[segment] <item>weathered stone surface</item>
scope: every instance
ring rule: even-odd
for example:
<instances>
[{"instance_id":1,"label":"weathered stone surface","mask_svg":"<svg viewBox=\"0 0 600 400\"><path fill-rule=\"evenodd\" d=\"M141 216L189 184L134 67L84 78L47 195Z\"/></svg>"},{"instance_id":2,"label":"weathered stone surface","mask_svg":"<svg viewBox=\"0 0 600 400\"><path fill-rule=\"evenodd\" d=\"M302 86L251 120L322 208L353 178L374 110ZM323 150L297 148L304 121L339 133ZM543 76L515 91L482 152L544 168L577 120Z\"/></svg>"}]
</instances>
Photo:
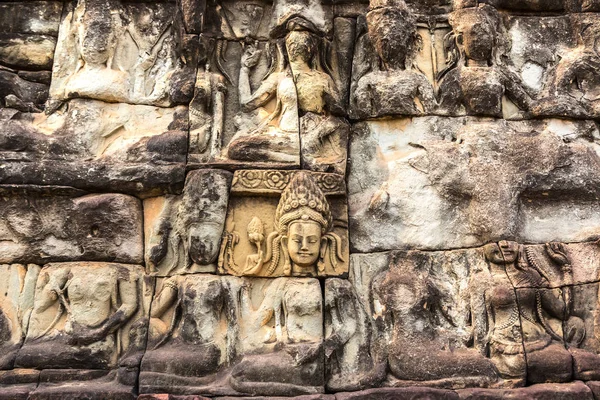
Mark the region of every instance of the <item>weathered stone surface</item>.
<instances>
[{"instance_id":1,"label":"weathered stone surface","mask_svg":"<svg viewBox=\"0 0 600 400\"><path fill-rule=\"evenodd\" d=\"M27 330L28 318L28 311L32 308L35 286L40 267L33 264L26 265L18 264L2 264L0 268L0 274L3 278L0 282L0 292L5 293L0 299L0 348L1 352L0 361L0 370L8 370L13 368L14 360ZM7 371L4 375L0 375L0 385L8 384L7 379L12 379Z\"/></svg>"},{"instance_id":2,"label":"weathered stone surface","mask_svg":"<svg viewBox=\"0 0 600 400\"><path fill-rule=\"evenodd\" d=\"M0 57L2 57L3 64L10 67L22 69L49 70L52 67L54 52L56 45L56 38L42 35L30 36L16 34L0 38Z\"/></svg>"},{"instance_id":3,"label":"weathered stone surface","mask_svg":"<svg viewBox=\"0 0 600 400\"><path fill-rule=\"evenodd\" d=\"M597 128L588 122L545 120L533 122L512 122L428 117L411 119L362 123L355 125L350 150L351 161L348 180L349 200L349 214L352 248L361 252L404 248L439 249L476 246L492 240L511 239L528 242L561 241L583 241L597 237L599 222L594 211L597 197L597 145L586 138L598 136Z\"/></svg>"},{"instance_id":4,"label":"weathered stone surface","mask_svg":"<svg viewBox=\"0 0 600 400\"><path fill-rule=\"evenodd\" d=\"M325 345L327 388L332 391L358 390L376 386L430 386L452 388L475 386L507 387L538 383L598 379L600 361L596 323L598 316L598 283L573 285L572 270L577 268L568 255L567 245L552 243L545 245L546 259L541 258L537 246L520 245L514 242L503 241L474 249L430 252L414 251L351 255L350 280L328 279L325 286Z\"/></svg>"},{"instance_id":5,"label":"weathered stone surface","mask_svg":"<svg viewBox=\"0 0 600 400\"><path fill-rule=\"evenodd\" d=\"M46 265L39 273L31 308L26 339L18 353L15 365L19 367L41 369L38 387L30 394L30 398L43 399L63 398L118 399L135 399L136 386L139 364L146 345L146 334L150 302L154 285L143 277L143 270L140 266L123 264L73 262Z\"/></svg>"},{"instance_id":6,"label":"weathered stone surface","mask_svg":"<svg viewBox=\"0 0 600 400\"><path fill-rule=\"evenodd\" d=\"M564 400L577 399L582 399L591 400L594 398L589 388L582 382L572 382L574 383L560 384L548 383L533 385L529 387L512 389L463 389L457 391L461 399L467 400L484 399L488 400L505 399L545 400L556 399Z\"/></svg>"},{"instance_id":7,"label":"weathered stone surface","mask_svg":"<svg viewBox=\"0 0 600 400\"><path fill-rule=\"evenodd\" d=\"M28 400L31 392L37 387L40 371L29 369L12 369L14 370L0 371L0 399L5 400Z\"/></svg>"},{"instance_id":8,"label":"weathered stone surface","mask_svg":"<svg viewBox=\"0 0 600 400\"><path fill-rule=\"evenodd\" d=\"M598 381L590 381L586 382L586 384L591 390L594 396L594 399L596 399L600 397L600 382Z\"/></svg>"},{"instance_id":9,"label":"weathered stone surface","mask_svg":"<svg viewBox=\"0 0 600 400\"><path fill-rule=\"evenodd\" d=\"M262 396L242 397L218 397L215 399L222 400L236 400L234 399L247 400L253 399L262 400L284 400L288 399L301 400L335 400L335 395L319 394L315 395L308 395L289 397L276 397L272 396L266 397Z\"/></svg>"},{"instance_id":10,"label":"weathered stone surface","mask_svg":"<svg viewBox=\"0 0 600 400\"><path fill-rule=\"evenodd\" d=\"M62 19L50 91L51 101L58 102L74 98L87 98L111 102L153 105L165 107L188 102L191 98L198 50L197 38L179 35L180 23L174 3L132 3L110 0L81 0L69 7Z\"/></svg>"},{"instance_id":11,"label":"weathered stone surface","mask_svg":"<svg viewBox=\"0 0 600 400\"><path fill-rule=\"evenodd\" d=\"M422 39L417 30L415 17L403 2L373 2L365 17L366 27L356 40L356 45L351 92L351 116L356 119L363 119L391 115L420 115L430 113L436 106L433 85L414 63L419 44Z\"/></svg>"},{"instance_id":12,"label":"weathered stone surface","mask_svg":"<svg viewBox=\"0 0 600 400\"><path fill-rule=\"evenodd\" d=\"M219 263L221 273L256 276L338 276L347 273L348 257L347 210L344 197L345 183L340 176L332 174L267 170L243 170L235 173L225 228L225 233Z\"/></svg>"},{"instance_id":13,"label":"weathered stone surface","mask_svg":"<svg viewBox=\"0 0 600 400\"><path fill-rule=\"evenodd\" d=\"M183 395L161 394L140 394L137 399L140 400L208 400L209 398L201 396L192 395L186 396L188 395Z\"/></svg>"},{"instance_id":14,"label":"weathered stone surface","mask_svg":"<svg viewBox=\"0 0 600 400\"><path fill-rule=\"evenodd\" d=\"M325 348L328 370L328 389L337 391L356 390L379 386L432 386L446 388L470 386L488 386L499 380L494 364L472 343L473 327L470 317L471 288L468 284L470 270L486 267L480 249L450 252L401 252L351 256L350 285L338 280L327 281L325 294L327 311Z\"/></svg>"},{"instance_id":15,"label":"weathered stone surface","mask_svg":"<svg viewBox=\"0 0 600 400\"><path fill-rule=\"evenodd\" d=\"M28 1L26 2L5 2L0 4L0 31L7 33L14 33L31 34L57 36L59 27L61 13L63 8L63 3L59 1Z\"/></svg>"},{"instance_id":16,"label":"weathered stone surface","mask_svg":"<svg viewBox=\"0 0 600 400\"><path fill-rule=\"evenodd\" d=\"M425 398L433 400L452 400L460 398L455 392L447 390L428 388L421 388L414 387L410 388L394 388L372 389L356 392L336 393L335 398L337 400L364 400L371 399L375 400L398 399L421 399Z\"/></svg>"},{"instance_id":17,"label":"weathered stone surface","mask_svg":"<svg viewBox=\"0 0 600 400\"><path fill-rule=\"evenodd\" d=\"M145 333L152 286L144 280L142 268L135 265L100 263L73 262L48 264L40 272L38 279L25 343L19 351L15 365L21 367L43 369L111 369L119 366L124 368L138 365L145 346ZM64 373L57 373L52 381L65 379ZM72 371L78 375L83 372Z\"/></svg>"},{"instance_id":18,"label":"weathered stone surface","mask_svg":"<svg viewBox=\"0 0 600 400\"><path fill-rule=\"evenodd\" d=\"M591 399L600 396L600 157L600 0L118 0L28 1L0 1L0 399L266 399L331 400L340 399Z\"/></svg>"},{"instance_id":19,"label":"weathered stone surface","mask_svg":"<svg viewBox=\"0 0 600 400\"><path fill-rule=\"evenodd\" d=\"M105 103L94 100L75 99L68 102L66 108L48 115L19 113L0 122L0 158L3 162L3 167L0 171L0 184L32 184L73 186L88 189L108 191L116 185L124 192L156 195L180 189L184 180L187 140L185 129L186 107L163 108L116 103Z\"/></svg>"},{"instance_id":20,"label":"weathered stone surface","mask_svg":"<svg viewBox=\"0 0 600 400\"><path fill-rule=\"evenodd\" d=\"M27 3L7 2L0 3L0 107L7 107L26 112L41 111L48 96L50 81L50 73L52 66L60 16L63 6L62 2L54 1L32 1Z\"/></svg>"},{"instance_id":21,"label":"weathered stone surface","mask_svg":"<svg viewBox=\"0 0 600 400\"><path fill-rule=\"evenodd\" d=\"M345 174L346 152L349 129L344 109L352 56L352 44L355 22L349 19L332 21L331 7L322 7L317 0L304 5L287 2L277 2L273 5L257 2L237 2L227 1L209 8L206 44L207 53L206 70L199 69L194 100L190 105L191 125L190 148L191 162L229 167L261 167L272 168L299 167L316 171ZM270 33L266 29L269 25L262 22L271 17ZM333 39L329 37L334 26Z\"/></svg>"},{"instance_id":22,"label":"weathered stone surface","mask_svg":"<svg viewBox=\"0 0 600 400\"><path fill-rule=\"evenodd\" d=\"M184 273L207 272L217 273L217 264L226 215L232 173L216 170L195 170L188 174L183 195L144 199L145 257L148 273L164 276Z\"/></svg>"},{"instance_id":23,"label":"weathered stone surface","mask_svg":"<svg viewBox=\"0 0 600 400\"><path fill-rule=\"evenodd\" d=\"M142 218L141 201L129 196L120 194L92 194L83 196L65 195L45 195L30 188L20 189L16 188L10 191L1 189L4 195L0 199L0 263L42 263L58 261L90 260L138 263L143 260Z\"/></svg>"},{"instance_id":24,"label":"weathered stone surface","mask_svg":"<svg viewBox=\"0 0 600 400\"><path fill-rule=\"evenodd\" d=\"M214 395L244 395L288 396L323 392L322 325L322 307L319 281L309 278L253 279L200 274L192 274L159 279L151 314L147 349L141 364L140 393L160 393Z\"/></svg>"}]
</instances>

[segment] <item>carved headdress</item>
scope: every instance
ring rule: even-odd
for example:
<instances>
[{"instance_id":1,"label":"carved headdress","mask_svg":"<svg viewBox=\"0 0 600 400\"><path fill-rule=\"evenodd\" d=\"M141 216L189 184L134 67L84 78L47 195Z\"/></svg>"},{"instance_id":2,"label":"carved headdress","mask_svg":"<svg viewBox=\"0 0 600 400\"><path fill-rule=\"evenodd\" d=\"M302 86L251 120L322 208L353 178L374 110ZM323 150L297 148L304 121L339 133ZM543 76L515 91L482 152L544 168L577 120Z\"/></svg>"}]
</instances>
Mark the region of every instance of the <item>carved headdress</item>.
<instances>
[{"instance_id":1,"label":"carved headdress","mask_svg":"<svg viewBox=\"0 0 600 400\"><path fill-rule=\"evenodd\" d=\"M321 227L322 234L326 233L331 229L332 223L332 218L329 205L325 196L309 174L301 172L296 174L291 182L282 194L280 201L276 210L275 221L277 231L282 234L287 234L288 229L290 222L301 220L317 222Z\"/></svg>"},{"instance_id":2,"label":"carved headdress","mask_svg":"<svg viewBox=\"0 0 600 400\"><path fill-rule=\"evenodd\" d=\"M333 221L329 204L324 194L308 172L299 171L282 193L275 215L275 232L271 233L267 241L267 257L266 262L270 261L268 275L273 274L279 263L282 252L284 256L284 274L291 275L291 269L290 258L285 243L290 225L294 222L302 221L318 223L321 228L322 240L321 249L317 265L320 272L324 272L327 257L335 270L339 260L343 260L341 248L341 239L332 231Z\"/></svg>"}]
</instances>

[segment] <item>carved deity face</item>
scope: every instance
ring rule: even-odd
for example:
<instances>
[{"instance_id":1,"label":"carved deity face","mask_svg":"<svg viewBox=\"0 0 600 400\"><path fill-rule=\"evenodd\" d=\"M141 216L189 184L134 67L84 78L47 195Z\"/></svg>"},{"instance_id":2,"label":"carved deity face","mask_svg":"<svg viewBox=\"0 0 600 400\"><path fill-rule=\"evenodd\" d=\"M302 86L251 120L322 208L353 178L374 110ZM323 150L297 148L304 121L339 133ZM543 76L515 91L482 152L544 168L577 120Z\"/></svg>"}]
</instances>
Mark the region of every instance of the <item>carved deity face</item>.
<instances>
[{"instance_id":1,"label":"carved deity face","mask_svg":"<svg viewBox=\"0 0 600 400\"><path fill-rule=\"evenodd\" d=\"M493 243L484 246L484 252L487 260L493 263L498 264L509 264L514 263L518 255L519 251L519 247L518 243L511 241L501 241L497 243L499 244Z\"/></svg>"},{"instance_id":2,"label":"carved deity face","mask_svg":"<svg viewBox=\"0 0 600 400\"><path fill-rule=\"evenodd\" d=\"M200 265L207 265L215 262L218 256L219 242L221 235L221 227L219 224L206 222L191 225L188 230L187 241L190 257L193 262Z\"/></svg>"},{"instance_id":3,"label":"carved deity face","mask_svg":"<svg viewBox=\"0 0 600 400\"><path fill-rule=\"evenodd\" d=\"M494 46L494 35L493 30L489 23L482 17L478 18L473 18L473 23L468 25L466 23L459 37L459 44L462 44L466 57L473 60L482 61L486 61L491 59Z\"/></svg>"},{"instance_id":4,"label":"carved deity face","mask_svg":"<svg viewBox=\"0 0 600 400\"><path fill-rule=\"evenodd\" d=\"M286 47L289 59L291 62L296 61L303 61L309 64L316 52L316 45L315 40L309 32L305 31L291 31L286 38Z\"/></svg>"},{"instance_id":5,"label":"carved deity face","mask_svg":"<svg viewBox=\"0 0 600 400\"><path fill-rule=\"evenodd\" d=\"M290 224L288 230L288 239L287 246L290 258L295 265L305 268L314 266L318 260L320 251L322 234L320 225L312 221L306 221L300 220Z\"/></svg>"},{"instance_id":6,"label":"carved deity face","mask_svg":"<svg viewBox=\"0 0 600 400\"><path fill-rule=\"evenodd\" d=\"M404 69L407 56L409 55L415 44L416 32L414 24L410 20L407 12L391 8L381 8L369 12L366 17L369 35L375 49L382 61L390 67L396 69Z\"/></svg>"}]
</instances>

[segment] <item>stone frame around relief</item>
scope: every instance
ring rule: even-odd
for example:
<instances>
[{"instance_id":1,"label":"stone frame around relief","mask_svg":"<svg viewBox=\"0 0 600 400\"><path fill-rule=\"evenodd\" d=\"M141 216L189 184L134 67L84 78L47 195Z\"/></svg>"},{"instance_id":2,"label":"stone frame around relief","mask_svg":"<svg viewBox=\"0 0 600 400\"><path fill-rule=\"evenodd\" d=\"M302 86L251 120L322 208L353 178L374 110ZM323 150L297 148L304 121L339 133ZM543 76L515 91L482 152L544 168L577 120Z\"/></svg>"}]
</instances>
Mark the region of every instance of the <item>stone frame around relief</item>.
<instances>
[{"instance_id":1,"label":"stone frame around relief","mask_svg":"<svg viewBox=\"0 0 600 400\"><path fill-rule=\"evenodd\" d=\"M338 174L277 170L241 170L235 172L231 190L224 235L221 246L221 253L219 257L219 272L227 274L267 277L288 276L343 276L347 274L349 262L349 252L347 222L347 205L345 195L346 188L344 178ZM274 249L279 248L271 242L267 244L276 233L274 216L282 193L298 173L308 174L315 182L329 203L333 221L331 232L340 239L339 243L333 243L329 246L339 246L337 266L333 266L332 255L328 250L323 260L324 268L312 273L302 274L284 271L285 254L282 250L278 256ZM249 272L248 264L258 259L263 261L262 267ZM257 241L250 239L250 234L256 234L261 238L259 250L256 246ZM274 257L280 257L276 266L270 264Z\"/></svg>"}]
</instances>

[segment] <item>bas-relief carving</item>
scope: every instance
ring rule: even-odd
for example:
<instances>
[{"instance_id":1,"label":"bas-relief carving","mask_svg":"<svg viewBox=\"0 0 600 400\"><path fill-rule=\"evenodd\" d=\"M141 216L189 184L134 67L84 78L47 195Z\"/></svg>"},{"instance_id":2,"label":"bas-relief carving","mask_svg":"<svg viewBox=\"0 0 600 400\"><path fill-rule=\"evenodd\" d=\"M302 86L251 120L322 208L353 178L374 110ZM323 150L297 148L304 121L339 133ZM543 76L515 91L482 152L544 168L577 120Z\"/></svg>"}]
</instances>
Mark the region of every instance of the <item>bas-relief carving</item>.
<instances>
[{"instance_id":1,"label":"bas-relief carving","mask_svg":"<svg viewBox=\"0 0 600 400\"><path fill-rule=\"evenodd\" d=\"M32 264L25 265L21 264L4 264L0 266L0 274L3 278L0 284L0 291L5 294L1 299L0 304L0 333L1 337L0 342L0 347L2 355L0 358L0 370L6 370L14 368L14 360L26 334L29 317L33 304L33 300L36 280L40 270L39 266Z\"/></svg>"},{"instance_id":2,"label":"bas-relief carving","mask_svg":"<svg viewBox=\"0 0 600 400\"><path fill-rule=\"evenodd\" d=\"M193 37L185 35L174 4L122 3L117 0L82 0L70 8L62 20L50 94L52 102L56 103L72 98L89 98L110 102L155 105L165 107L188 102L190 98L197 56Z\"/></svg>"},{"instance_id":3,"label":"bas-relief carving","mask_svg":"<svg viewBox=\"0 0 600 400\"><path fill-rule=\"evenodd\" d=\"M145 245L145 257L148 273L163 276L186 273L209 272L215 273L225 221L232 173L216 170L196 170L188 174L183 194L149 199L144 200Z\"/></svg>"},{"instance_id":4,"label":"bas-relief carving","mask_svg":"<svg viewBox=\"0 0 600 400\"><path fill-rule=\"evenodd\" d=\"M594 74L590 72L598 57L594 48L598 16L594 14L576 14L548 17L525 17L497 11L492 5L455 2L453 11L447 14L447 20L434 17L400 1L372 1L367 13L359 18L350 100L352 117L364 119L391 116L411 116L428 114L449 115L477 115L521 119L543 116L550 117L595 118L597 113L594 108L596 85Z\"/></svg>"},{"instance_id":5,"label":"bas-relief carving","mask_svg":"<svg viewBox=\"0 0 600 400\"><path fill-rule=\"evenodd\" d=\"M599 380L598 292L599 262L597 199L598 130L591 118L596 117L596 2L471 2L379 0L352 5L335 1L236 1L159 4L82 0L65 7L47 116L40 115L48 71L11 70L0 76L0 96L12 110L1 110L2 183L68 184L77 187L158 196L144 199L145 247L142 251L139 201L124 195L89 195L67 188L62 195L3 194L8 211L0 215L0 245L8 250L0 262L83 261L43 267L16 265L0 266L8 293L0 303L2 347L8 349L0 368L27 367L0 371L0 396L43 398L87 396L129 398L136 392L139 369L140 391L215 396L288 396L389 387L334 395L338 398L401 396L412 390L453 398L480 394L524 396L548 390L536 385L528 391L484 392L523 384ZM358 119L388 118L353 124L348 194L345 187L346 142L350 131L345 112ZM185 187L186 142L189 166L271 168L237 171L205 170L189 172ZM53 36L52 28L25 27L15 18L23 33ZM414 386L495 388L458 393ZM7 46L32 60L28 40ZM143 252L147 268L88 261L141 262ZM383 253L349 255L348 218L354 251ZM52 52L45 51L34 70L48 64ZM566 390L592 396L573 383ZM300 168L313 171L285 171L272 168ZM206 51L197 63L198 45ZM505 238L539 245L520 245ZM26 85L14 77L42 85Z\"/></svg>"},{"instance_id":6,"label":"bas-relief carving","mask_svg":"<svg viewBox=\"0 0 600 400\"><path fill-rule=\"evenodd\" d=\"M391 0L387 1L372 1L365 17L367 31L357 38L357 48L354 61L350 103L352 116L363 119L387 115L418 115L430 113L437 106L433 86L415 63L415 58L421 47L423 39L417 31L416 19L403 0Z\"/></svg>"},{"instance_id":7,"label":"bas-relief carving","mask_svg":"<svg viewBox=\"0 0 600 400\"><path fill-rule=\"evenodd\" d=\"M438 252L416 251L353 255L349 282L338 279L328 279L325 293L325 351L327 371L327 386L331 391L358 390L366 387L423 385L454 388L479 386L486 387L511 387L544 382L567 382L573 380L592 380L598 378L598 337L595 326L598 316L598 293L597 274L588 278L596 283L573 285L573 271L587 268L577 256L579 244L548 243L544 245L520 245L515 242L502 241L474 249Z\"/></svg>"},{"instance_id":8,"label":"bas-relief carving","mask_svg":"<svg viewBox=\"0 0 600 400\"><path fill-rule=\"evenodd\" d=\"M345 183L339 175L302 172L246 170L235 172L219 263L222 272L238 275L263 276L317 276L342 275L347 272L348 258L347 210L344 198L338 195L345 193Z\"/></svg>"},{"instance_id":9,"label":"bas-relief carving","mask_svg":"<svg viewBox=\"0 0 600 400\"><path fill-rule=\"evenodd\" d=\"M52 64L57 40L58 29L63 3L56 1L38 2L22 3L12 2L0 4L0 106L24 112L39 112L44 109L44 104L48 97Z\"/></svg>"},{"instance_id":10,"label":"bas-relief carving","mask_svg":"<svg viewBox=\"0 0 600 400\"><path fill-rule=\"evenodd\" d=\"M500 117L508 113L503 108L503 96L507 97L521 110L527 111L531 105L531 98L518 77L503 61L503 57L509 44L501 18L494 8L486 5L456 10L449 15L449 22L453 31L446 37L449 66L437 76L439 80L440 105L442 112L447 112L451 115L482 115Z\"/></svg>"},{"instance_id":11,"label":"bas-relief carving","mask_svg":"<svg viewBox=\"0 0 600 400\"><path fill-rule=\"evenodd\" d=\"M1 183L66 185L104 190L116 183L129 192L151 195L174 191L183 183L187 146L187 104L192 97L198 52L198 37L184 34L175 4L125 3L109 0L82 1L68 6L61 23L46 114L36 113L40 108L16 107L23 112L3 116L0 129L1 156L8 166L0 175ZM64 161L59 169L55 166L54 160Z\"/></svg>"},{"instance_id":12,"label":"bas-relief carving","mask_svg":"<svg viewBox=\"0 0 600 400\"><path fill-rule=\"evenodd\" d=\"M422 386L445 387L486 386L498 384L498 376L494 364L470 345L472 330L470 324L467 280L470 266L479 262L477 249L452 252L424 253L416 251L352 256L350 279L351 286L345 289L346 297L355 307L327 307L325 348L328 358L328 386L333 390L355 390L380 386ZM325 293L327 306L342 300L335 297L340 291L334 289ZM352 355L359 349L366 362L358 364ZM325 288L333 289L334 284Z\"/></svg>"},{"instance_id":13,"label":"bas-relief carving","mask_svg":"<svg viewBox=\"0 0 600 400\"><path fill-rule=\"evenodd\" d=\"M474 274L472 279L479 292L479 301L472 302L480 307L485 303L485 310L481 309L474 314L487 317L487 333L480 331L481 327L476 325L475 341L483 349L488 345L491 358L505 379L525 380L529 383L552 382L565 382L574 379L588 379L598 375L598 353L578 348L586 337L585 323L581 317L573 313L572 270L581 266L572 264L565 245L550 242L544 246L544 255L537 254L532 248L508 241L501 242L487 245L483 248L489 269L485 278L480 274ZM552 284L568 285L557 289L549 289ZM574 371L572 365L578 365Z\"/></svg>"},{"instance_id":14,"label":"bas-relief carving","mask_svg":"<svg viewBox=\"0 0 600 400\"><path fill-rule=\"evenodd\" d=\"M64 389L65 393L73 390L79 395L83 388L72 388L75 380L90 380L88 392L107 390L131 392L136 381L138 367L145 347L147 323L152 286L143 276L143 269L135 265L80 262L48 264L41 270L38 277L25 341L18 353L15 363L16 367L41 369L43 377L36 393L42 396ZM67 374L51 371L57 369L68 369Z\"/></svg>"},{"instance_id":15,"label":"bas-relief carving","mask_svg":"<svg viewBox=\"0 0 600 400\"><path fill-rule=\"evenodd\" d=\"M218 6L214 16L222 23L222 35L236 40L207 39L209 58L212 63L209 70L199 73L202 79L196 83L196 96L190 111L194 115L192 145L194 156L192 162L226 164L269 163L273 166L299 166L316 171L345 173L346 148L349 126L344 119L345 85L342 80L348 73L350 58L350 45L353 22L349 19L336 21L340 33L331 42L325 35L330 32L318 22L323 18L318 12L300 15L294 6L276 4L271 11L274 25L268 41L258 33L265 24L264 9L258 4L242 3L235 5L226 3ZM277 15L278 10L287 10L281 15ZM330 19L327 25L334 25Z\"/></svg>"},{"instance_id":16,"label":"bas-relief carving","mask_svg":"<svg viewBox=\"0 0 600 400\"><path fill-rule=\"evenodd\" d=\"M60 261L93 260L101 261L134 262L142 262L142 213L140 201L130 196L119 194L98 194L84 195L80 192L46 195L41 191L14 189L5 189L0 204L0 262L42 263Z\"/></svg>"},{"instance_id":17,"label":"bas-relief carving","mask_svg":"<svg viewBox=\"0 0 600 400\"><path fill-rule=\"evenodd\" d=\"M72 99L60 110L48 115L40 113L19 113L0 121L0 157L6 166L0 173L0 182L7 184L67 185L87 189L111 190L112 185L118 185L124 191L148 196L174 191L177 186L183 184L187 145L187 111L185 106L167 108L119 103L106 103L96 100Z\"/></svg>"},{"instance_id":18,"label":"bas-relief carving","mask_svg":"<svg viewBox=\"0 0 600 400\"><path fill-rule=\"evenodd\" d=\"M363 252L408 248L441 249L477 246L489 241L510 237L532 242L557 241L584 241L597 237L598 220L594 213L597 173L591 166L597 163L595 154L597 130L589 121L546 120L521 122L489 121L470 118L454 119L425 117L420 118L362 123L355 125L350 148L351 164L349 170L349 217L353 249ZM581 176L580 183L574 183L574 176Z\"/></svg>"},{"instance_id":19,"label":"bas-relief carving","mask_svg":"<svg viewBox=\"0 0 600 400\"><path fill-rule=\"evenodd\" d=\"M600 35L600 17L596 14L589 15L572 15L567 21L576 40L576 46L565 51L559 52L559 56L547 73L549 81L542 93L542 98L534 111L542 115L546 114L577 118L598 118L600 99L598 95L600 83L595 72L600 62L600 56L596 43Z\"/></svg>"},{"instance_id":20,"label":"bas-relief carving","mask_svg":"<svg viewBox=\"0 0 600 400\"><path fill-rule=\"evenodd\" d=\"M178 276L160 280L158 292L153 301L149 332L149 346L142 361L140 381L142 394L163 391L182 394L233 395L245 394L281 396L322 392L322 308L319 282L314 279L305 278L251 279L223 276L197 274Z\"/></svg>"}]
</instances>

